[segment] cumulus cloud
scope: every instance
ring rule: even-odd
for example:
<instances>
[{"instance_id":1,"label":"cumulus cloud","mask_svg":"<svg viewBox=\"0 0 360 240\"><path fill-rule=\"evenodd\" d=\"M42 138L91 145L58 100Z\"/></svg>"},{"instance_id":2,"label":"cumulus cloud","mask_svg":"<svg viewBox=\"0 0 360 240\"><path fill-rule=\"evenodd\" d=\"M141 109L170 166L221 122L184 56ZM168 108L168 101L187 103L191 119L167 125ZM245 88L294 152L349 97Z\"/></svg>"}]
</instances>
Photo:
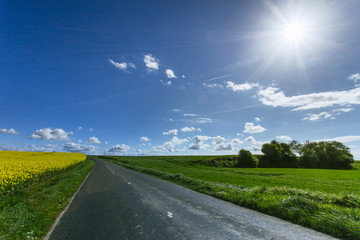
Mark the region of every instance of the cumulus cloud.
<instances>
[{"instance_id":1,"label":"cumulus cloud","mask_svg":"<svg viewBox=\"0 0 360 240\"><path fill-rule=\"evenodd\" d=\"M187 117L194 117L199 115L197 114L193 114L185 113L184 116Z\"/></svg>"},{"instance_id":2,"label":"cumulus cloud","mask_svg":"<svg viewBox=\"0 0 360 240\"><path fill-rule=\"evenodd\" d=\"M258 141L252 136L250 136L248 137L244 140L250 144L249 150L251 151L260 152L262 147L262 146L265 142Z\"/></svg>"},{"instance_id":3,"label":"cumulus cloud","mask_svg":"<svg viewBox=\"0 0 360 240\"><path fill-rule=\"evenodd\" d=\"M58 129L42 128L44 129L39 129L34 132L29 138L35 139L39 139L51 141L70 141L70 139L69 135L73 135L73 132L66 132L62 129Z\"/></svg>"},{"instance_id":4,"label":"cumulus cloud","mask_svg":"<svg viewBox=\"0 0 360 240\"><path fill-rule=\"evenodd\" d=\"M173 79L178 77L174 74L173 70L169 69L166 69L165 71L167 78Z\"/></svg>"},{"instance_id":5,"label":"cumulus cloud","mask_svg":"<svg viewBox=\"0 0 360 240\"><path fill-rule=\"evenodd\" d=\"M106 150L106 153L122 153L127 151L131 148L130 147L124 144L117 144L119 145L115 145L110 148L111 149Z\"/></svg>"},{"instance_id":6,"label":"cumulus cloud","mask_svg":"<svg viewBox=\"0 0 360 240\"><path fill-rule=\"evenodd\" d=\"M218 144L215 149L217 151L228 151L232 150L232 144L230 143L226 143L228 144L220 143L222 144Z\"/></svg>"},{"instance_id":7,"label":"cumulus cloud","mask_svg":"<svg viewBox=\"0 0 360 240\"><path fill-rule=\"evenodd\" d=\"M244 127L244 131L242 132L247 133L260 133L265 131L268 130L260 125L254 125L254 123L250 122L246 122Z\"/></svg>"},{"instance_id":8,"label":"cumulus cloud","mask_svg":"<svg viewBox=\"0 0 360 240\"><path fill-rule=\"evenodd\" d=\"M140 141L147 142L151 141L150 140L148 137L142 136L140 139Z\"/></svg>"},{"instance_id":9,"label":"cumulus cloud","mask_svg":"<svg viewBox=\"0 0 360 240\"><path fill-rule=\"evenodd\" d=\"M215 145L215 151L228 151L233 149L232 142L225 143L226 138L219 136L215 136L217 137L213 137L212 140L213 145Z\"/></svg>"},{"instance_id":10,"label":"cumulus cloud","mask_svg":"<svg viewBox=\"0 0 360 240\"><path fill-rule=\"evenodd\" d=\"M125 62L121 62L121 63L113 61L112 59L108 59L108 60L112 65L121 70L125 72L129 72L127 71L128 67L135 68L135 65L133 63L129 63L129 64Z\"/></svg>"},{"instance_id":11,"label":"cumulus cloud","mask_svg":"<svg viewBox=\"0 0 360 240\"><path fill-rule=\"evenodd\" d=\"M154 57L150 54L146 54L148 55L144 55L144 61L146 65L148 73L149 72L151 72L159 69L159 60Z\"/></svg>"},{"instance_id":12,"label":"cumulus cloud","mask_svg":"<svg viewBox=\"0 0 360 240\"><path fill-rule=\"evenodd\" d=\"M276 139L284 141L292 141L292 138L287 136L282 135L280 136L276 136Z\"/></svg>"},{"instance_id":13,"label":"cumulus cloud","mask_svg":"<svg viewBox=\"0 0 360 240\"><path fill-rule=\"evenodd\" d=\"M326 112L322 112L318 114L312 114L310 113L306 115L308 116L303 119L305 120L316 121L322 119L320 118L325 118L325 119L329 118L331 119L335 119L335 117L333 117L333 114Z\"/></svg>"},{"instance_id":14,"label":"cumulus cloud","mask_svg":"<svg viewBox=\"0 0 360 240\"><path fill-rule=\"evenodd\" d=\"M97 138L93 136L94 137L89 137L88 141L87 142L87 143L92 144L101 144L101 143L98 138Z\"/></svg>"},{"instance_id":15,"label":"cumulus cloud","mask_svg":"<svg viewBox=\"0 0 360 240\"><path fill-rule=\"evenodd\" d=\"M178 131L177 129L172 129L166 132L163 132L163 135L177 135Z\"/></svg>"},{"instance_id":16,"label":"cumulus cloud","mask_svg":"<svg viewBox=\"0 0 360 240\"><path fill-rule=\"evenodd\" d=\"M242 144L244 142L240 140L241 139L235 138L231 140L232 143L238 145Z\"/></svg>"},{"instance_id":17,"label":"cumulus cloud","mask_svg":"<svg viewBox=\"0 0 360 240\"><path fill-rule=\"evenodd\" d=\"M189 141L187 140L189 139L179 139L178 137L174 136L171 140L166 142L160 146L156 146L152 148L152 151L157 152L166 152L164 151L173 152L177 152L181 151L179 149L175 149L176 147L181 145Z\"/></svg>"},{"instance_id":18,"label":"cumulus cloud","mask_svg":"<svg viewBox=\"0 0 360 240\"><path fill-rule=\"evenodd\" d=\"M11 128L9 129L0 129L0 133L9 134L19 134L15 129Z\"/></svg>"},{"instance_id":19,"label":"cumulus cloud","mask_svg":"<svg viewBox=\"0 0 360 240\"><path fill-rule=\"evenodd\" d=\"M182 75L182 78L186 78L186 76L184 75Z\"/></svg>"},{"instance_id":20,"label":"cumulus cloud","mask_svg":"<svg viewBox=\"0 0 360 240\"><path fill-rule=\"evenodd\" d=\"M276 107L291 107L295 111L299 110L316 109L335 106L337 105L344 106L342 105L360 104L360 88L355 88L350 90L340 91L332 91L316 93L306 94L295 96L288 97L279 88L273 87L269 87L264 89L259 90L257 94L259 99L264 105Z\"/></svg>"},{"instance_id":21,"label":"cumulus cloud","mask_svg":"<svg viewBox=\"0 0 360 240\"><path fill-rule=\"evenodd\" d=\"M233 83L235 82L227 81L227 86L225 87L232 89L234 91L245 91L253 89L255 87L259 87L259 84L257 83L249 83L237 84Z\"/></svg>"},{"instance_id":22,"label":"cumulus cloud","mask_svg":"<svg viewBox=\"0 0 360 240\"><path fill-rule=\"evenodd\" d=\"M197 131L201 132L201 129L199 128L189 127L185 126L187 127L181 128L182 133L183 132L188 132Z\"/></svg>"},{"instance_id":23,"label":"cumulus cloud","mask_svg":"<svg viewBox=\"0 0 360 240\"><path fill-rule=\"evenodd\" d=\"M337 116L343 113L346 113L351 111L355 109L353 108L342 108L338 109L333 109L332 111L328 112L322 112L317 114L313 113L308 113L306 117L304 117L304 120L315 121L317 121L323 119L335 119L336 117Z\"/></svg>"},{"instance_id":24,"label":"cumulus cloud","mask_svg":"<svg viewBox=\"0 0 360 240\"><path fill-rule=\"evenodd\" d=\"M354 74L352 74L347 78L350 80L352 80L356 83L358 83L356 82L360 80L360 74L358 73Z\"/></svg>"},{"instance_id":25,"label":"cumulus cloud","mask_svg":"<svg viewBox=\"0 0 360 240\"><path fill-rule=\"evenodd\" d=\"M258 122L261 120L259 117L255 117L254 119L257 123Z\"/></svg>"},{"instance_id":26,"label":"cumulus cloud","mask_svg":"<svg viewBox=\"0 0 360 240\"><path fill-rule=\"evenodd\" d=\"M204 150L208 147L210 146L210 145L203 143L206 142L208 140L212 139L211 137L207 136L198 135L194 137L195 143L196 144L191 144L189 148L191 150Z\"/></svg>"},{"instance_id":27,"label":"cumulus cloud","mask_svg":"<svg viewBox=\"0 0 360 240\"><path fill-rule=\"evenodd\" d=\"M217 145L223 143L226 139L220 136L217 136L212 138L214 146L215 145Z\"/></svg>"},{"instance_id":28,"label":"cumulus cloud","mask_svg":"<svg viewBox=\"0 0 360 240\"><path fill-rule=\"evenodd\" d=\"M83 128L84 127L81 126L77 127L77 130L82 130Z\"/></svg>"},{"instance_id":29,"label":"cumulus cloud","mask_svg":"<svg viewBox=\"0 0 360 240\"><path fill-rule=\"evenodd\" d=\"M205 87L212 88L218 87L223 89L225 87L222 85L217 83L209 84L203 83L204 88Z\"/></svg>"},{"instance_id":30,"label":"cumulus cloud","mask_svg":"<svg viewBox=\"0 0 360 240\"><path fill-rule=\"evenodd\" d=\"M161 83L165 86L171 86L172 85L172 81L168 80L170 81L166 81L160 80Z\"/></svg>"},{"instance_id":31,"label":"cumulus cloud","mask_svg":"<svg viewBox=\"0 0 360 240\"><path fill-rule=\"evenodd\" d=\"M67 151L68 152L80 152L86 154L95 154L97 149L97 147L90 145L84 145L77 143L71 142L63 145L63 150Z\"/></svg>"}]
</instances>

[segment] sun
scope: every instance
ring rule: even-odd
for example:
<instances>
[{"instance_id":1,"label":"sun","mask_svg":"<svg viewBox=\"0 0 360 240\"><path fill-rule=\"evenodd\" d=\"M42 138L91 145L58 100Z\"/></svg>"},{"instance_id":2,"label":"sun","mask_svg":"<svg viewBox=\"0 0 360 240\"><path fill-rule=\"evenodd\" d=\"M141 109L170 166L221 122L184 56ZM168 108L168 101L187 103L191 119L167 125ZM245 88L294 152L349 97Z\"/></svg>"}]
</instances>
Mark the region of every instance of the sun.
<instances>
[{"instance_id":1,"label":"sun","mask_svg":"<svg viewBox=\"0 0 360 240\"><path fill-rule=\"evenodd\" d=\"M293 23L287 23L283 30L282 34L285 40L292 42L297 42L301 40L305 37L306 31L306 27L304 24L297 22Z\"/></svg>"}]
</instances>

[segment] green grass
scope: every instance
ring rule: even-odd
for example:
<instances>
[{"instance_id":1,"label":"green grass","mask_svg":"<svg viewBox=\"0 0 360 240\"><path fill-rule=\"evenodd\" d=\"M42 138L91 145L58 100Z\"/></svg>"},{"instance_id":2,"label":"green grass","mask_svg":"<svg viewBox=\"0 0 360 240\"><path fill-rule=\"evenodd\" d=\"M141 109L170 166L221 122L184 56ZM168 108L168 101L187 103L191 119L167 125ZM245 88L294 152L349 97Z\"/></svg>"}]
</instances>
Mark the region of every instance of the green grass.
<instances>
[{"instance_id":1,"label":"green grass","mask_svg":"<svg viewBox=\"0 0 360 240\"><path fill-rule=\"evenodd\" d=\"M7 240L41 239L46 234L48 230L62 210L66 207L70 199L78 188L86 176L92 168L94 164L91 160L87 160L81 163L53 176L50 175L29 184L26 190L19 192L14 195L0 198L0 240Z\"/></svg>"},{"instance_id":2,"label":"green grass","mask_svg":"<svg viewBox=\"0 0 360 240\"><path fill-rule=\"evenodd\" d=\"M161 157L120 157L106 157L106 159L126 167L170 181L177 183L200 192L204 193L277 217L344 239L360 239L360 162L355 162L353 170L296 169L276 168L271 169L259 168L220 168L197 165L198 161L211 160L215 156L165 156Z\"/></svg>"}]
</instances>

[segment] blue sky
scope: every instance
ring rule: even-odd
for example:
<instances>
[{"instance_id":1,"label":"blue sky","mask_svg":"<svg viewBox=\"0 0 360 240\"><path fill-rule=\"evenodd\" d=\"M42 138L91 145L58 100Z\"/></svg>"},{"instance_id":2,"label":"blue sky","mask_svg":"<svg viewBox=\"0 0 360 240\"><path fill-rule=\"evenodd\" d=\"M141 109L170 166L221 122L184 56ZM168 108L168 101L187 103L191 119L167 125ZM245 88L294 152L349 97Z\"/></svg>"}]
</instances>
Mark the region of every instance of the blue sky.
<instances>
[{"instance_id":1,"label":"blue sky","mask_svg":"<svg viewBox=\"0 0 360 240\"><path fill-rule=\"evenodd\" d=\"M355 159L360 159L360 127L359 114L360 94L359 1L230 1L177 1L19 1L5 1L0 9L0 149L8 150L84 152L90 154L134 155L233 154L243 148L258 154L262 144L275 139L279 141L338 140L350 147Z\"/></svg>"}]
</instances>

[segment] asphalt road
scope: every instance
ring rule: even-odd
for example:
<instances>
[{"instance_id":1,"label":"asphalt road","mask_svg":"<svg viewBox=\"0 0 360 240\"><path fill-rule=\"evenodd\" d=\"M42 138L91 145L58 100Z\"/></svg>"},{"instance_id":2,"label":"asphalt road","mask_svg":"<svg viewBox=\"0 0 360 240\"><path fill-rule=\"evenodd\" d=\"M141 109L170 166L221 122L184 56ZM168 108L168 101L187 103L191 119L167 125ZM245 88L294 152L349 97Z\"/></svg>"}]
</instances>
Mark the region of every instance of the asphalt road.
<instances>
[{"instance_id":1,"label":"asphalt road","mask_svg":"<svg viewBox=\"0 0 360 240\"><path fill-rule=\"evenodd\" d=\"M50 240L111 240L134 239L138 240L147 239L161 240L180 239L275 239L332 239L329 236L244 208L217 199L158 179L123 168L115 164L94 158L91 159L95 162L95 166L88 178L74 199L69 208L60 220L50 236Z\"/></svg>"}]
</instances>

